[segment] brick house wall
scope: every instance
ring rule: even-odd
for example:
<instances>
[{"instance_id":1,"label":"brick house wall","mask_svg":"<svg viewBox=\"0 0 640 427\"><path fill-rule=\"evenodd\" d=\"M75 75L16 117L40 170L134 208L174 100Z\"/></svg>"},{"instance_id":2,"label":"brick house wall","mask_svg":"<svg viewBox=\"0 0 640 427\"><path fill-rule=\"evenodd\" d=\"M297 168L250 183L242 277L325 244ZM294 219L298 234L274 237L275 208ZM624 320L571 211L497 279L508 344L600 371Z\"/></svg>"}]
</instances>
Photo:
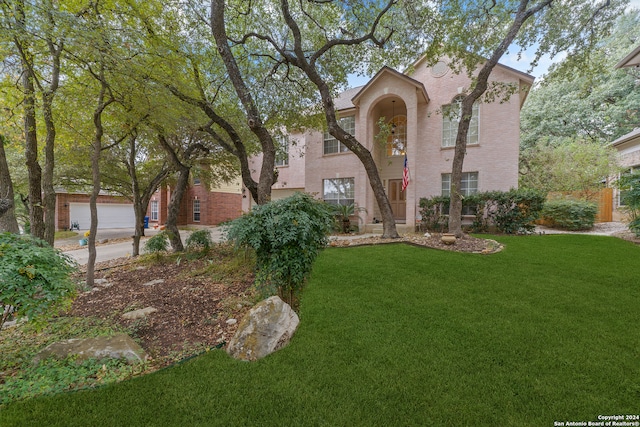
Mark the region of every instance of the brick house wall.
<instances>
[{"instance_id":1,"label":"brick house wall","mask_svg":"<svg viewBox=\"0 0 640 427\"><path fill-rule=\"evenodd\" d=\"M208 226L215 225L237 218L242 214L242 195L238 193L225 192L221 191L209 191L205 185L192 185L187 189L180 206L177 222L177 225L204 225ZM158 221L149 220L151 225L162 225L166 222L167 216L167 210L171 195L170 189L164 187L159 190L153 195L151 201L158 201ZM200 221L194 221L194 201L198 199L200 206ZM150 205L147 211L147 216L151 217Z\"/></svg>"}]
</instances>

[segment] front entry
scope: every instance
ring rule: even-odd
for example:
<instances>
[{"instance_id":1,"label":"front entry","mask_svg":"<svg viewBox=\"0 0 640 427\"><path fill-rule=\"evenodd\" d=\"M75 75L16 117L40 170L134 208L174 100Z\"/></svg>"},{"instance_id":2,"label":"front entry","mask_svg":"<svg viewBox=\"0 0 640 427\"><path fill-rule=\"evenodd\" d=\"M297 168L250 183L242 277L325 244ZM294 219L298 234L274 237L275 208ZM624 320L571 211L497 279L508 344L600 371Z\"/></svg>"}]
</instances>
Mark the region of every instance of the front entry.
<instances>
[{"instance_id":1,"label":"front entry","mask_svg":"<svg viewBox=\"0 0 640 427\"><path fill-rule=\"evenodd\" d=\"M388 181L388 195L395 221L396 220L406 220L406 192L402 192L402 179L394 179Z\"/></svg>"}]
</instances>

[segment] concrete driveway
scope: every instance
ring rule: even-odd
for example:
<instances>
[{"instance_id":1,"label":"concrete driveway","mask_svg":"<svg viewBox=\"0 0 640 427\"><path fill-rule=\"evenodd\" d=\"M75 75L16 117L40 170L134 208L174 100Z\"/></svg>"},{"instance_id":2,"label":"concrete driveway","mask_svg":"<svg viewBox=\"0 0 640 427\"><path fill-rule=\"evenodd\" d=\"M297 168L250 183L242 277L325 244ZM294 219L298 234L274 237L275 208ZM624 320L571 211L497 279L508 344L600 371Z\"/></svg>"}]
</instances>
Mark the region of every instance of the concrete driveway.
<instances>
[{"instance_id":1,"label":"concrete driveway","mask_svg":"<svg viewBox=\"0 0 640 427\"><path fill-rule=\"evenodd\" d=\"M131 256L133 245L133 241L132 237L134 234L134 229L104 229L98 231L96 237L97 241L108 239L107 244L96 245L96 262L103 262L118 258ZM87 245L78 249L67 250L63 252L75 259L81 265L85 265L88 261L89 254ZM62 248L72 245L77 245L79 240L84 234L85 230L79 230L78 236L68 239L56 240L55 247ZM156 229L145 229L145 236L141 238L140 252L144 254L144 244L147 239L157 234L160 231ZM219 227L206 227L211 231L212 241L217 242L222 241L222 233ZM195 230L181 230L180 235L184 244L187 237ZM127 239L125 242L121 239ZM108 241L114 241L112 244Z\"/></svg>"}]
</instances>

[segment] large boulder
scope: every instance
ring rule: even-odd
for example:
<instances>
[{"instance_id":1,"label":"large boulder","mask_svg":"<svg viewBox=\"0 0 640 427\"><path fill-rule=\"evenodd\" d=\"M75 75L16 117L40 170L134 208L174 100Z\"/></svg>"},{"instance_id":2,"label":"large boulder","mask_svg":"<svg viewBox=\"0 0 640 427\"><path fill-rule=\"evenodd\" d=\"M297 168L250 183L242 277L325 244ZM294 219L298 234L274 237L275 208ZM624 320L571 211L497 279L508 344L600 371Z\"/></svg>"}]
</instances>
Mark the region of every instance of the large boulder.
<instances>
[{"instance_id":1,"label":"large boulder","mask_svg":"<svg viewBox=\"0 0 640 427\"><path fill-rule=\"evenodd\" d=\"M268 355L287 345L296 330L299 323L299 318L292 308L277 296L273 296L261 302L251 309L239 324L238 328L227 349L228 354L237 359L249 361L255 361Z\"/></svg>"},{"instance_id":2,"label":"large boulder","mask_svg":"<svg viewBox=\"0 0 640 427\"><path fill-rule=\"evenodd\" d=\"M79 360L83 360L91 358L99 359L106 358L124 358L131 363L144 361L146 357L144 350L127 334L122 333L109 337L99 337L83 339L71 339L54 343L48 346L37 354L34 359L34 363L37 363L41 360L51 357L62 359L72 355L77 356Z\"/></svg>"}]
</instances>

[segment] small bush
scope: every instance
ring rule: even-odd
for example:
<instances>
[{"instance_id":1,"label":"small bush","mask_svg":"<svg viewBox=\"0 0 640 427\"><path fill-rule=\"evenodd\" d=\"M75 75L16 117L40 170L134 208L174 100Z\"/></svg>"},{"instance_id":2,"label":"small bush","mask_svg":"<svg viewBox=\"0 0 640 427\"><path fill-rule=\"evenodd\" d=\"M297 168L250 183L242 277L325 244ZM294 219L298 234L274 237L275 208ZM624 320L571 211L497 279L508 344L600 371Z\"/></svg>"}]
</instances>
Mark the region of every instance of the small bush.
<instances>
[{"instance_id":1,"label":"small bush","mask_svg":"<svg viewBox=\"0 0 640 427\"><path fill-rule=\"evenodd\" d=\"M168 237L165 231L162 231L157 234L146 241L144 247L146 252L151 253L156 253L156 254L160 252L167 251L168 247Z\"/></svg>"},{"instance_id":2,"label":"small bush","mask_svg":"<svg viewBox=\"0 0 640 427\"><path fill-rule=\"evenodd\" d=\"M327 243L327 236L331 230L333 222L333 212L330 206L303 193L296 193L290 197L254 207L251 212L231 222L226 230L227 239L235 242L236 246L254 248L256 255L257 269L256 284L266 294L277 292L291 303L295 292L300 290L304 281L311 271L312 265L319 252Z\"/></svg>"},{"instance_id":3,"label":"small bush","mask_svg":"<svg viewBox=\"0 0 640 427\"><path fill-rule=\"evenodd\" d=\"M497 191L484 193L484 197L486 201L486 214L497 228L501 232L508 234L523 233L531 233L535 227L534 221L538 219L543 208L546 195L540 192L532 190L517 190L513 189L508 191Z\"/></svg>"},{"instance_id":4,"label":"small bush","mask_svg":"<svg viewBox=\"0 0 640 427\"><path fill-rule=\"evenodd\" d=\"M419 202L421 218L421 229L424 231L429 231L442 232L447 230L449 205L450 197L440 196L430 198L421 198Z\"/></svg>"},{"instance_id":5,"label":"small bush","mask_svg":"<svg viewBox=\"0 0 640 427\"><path fill-rule=\"evenodd\" d=\"M593 228L598 208L595 203L576 200L550 200L545 203L542 213L542 217L553 227L569 230L585 230Z\"/></svg>"},{"instance_id":6,"label":"small bush","mask_svg":"<svg viewBox=\"0 0 640 427\"><path fill-rule=\"evenodd\" d=\"M210 230L208 229L202 229L192 233L187 237L186 241L186 245L188 249L192 249L201 248L205 250L209 250L213 243Z\"/></svg>"},{"instance_id":7,"label":"small bush","mask_svg":"<svg viewBox=\"0 0 640 427\"><path fill-rule=\"evenodd\" d=\"M76 268L75 262L68 256L53 248L43 241L28 235L20 236L10 233L0 233L0 317L0 328L6 319L9 307L13 307L16 316L25 316L32 319L70 298L75 290L75 286L70 277Z\"/></svg>"}]
</instances>

